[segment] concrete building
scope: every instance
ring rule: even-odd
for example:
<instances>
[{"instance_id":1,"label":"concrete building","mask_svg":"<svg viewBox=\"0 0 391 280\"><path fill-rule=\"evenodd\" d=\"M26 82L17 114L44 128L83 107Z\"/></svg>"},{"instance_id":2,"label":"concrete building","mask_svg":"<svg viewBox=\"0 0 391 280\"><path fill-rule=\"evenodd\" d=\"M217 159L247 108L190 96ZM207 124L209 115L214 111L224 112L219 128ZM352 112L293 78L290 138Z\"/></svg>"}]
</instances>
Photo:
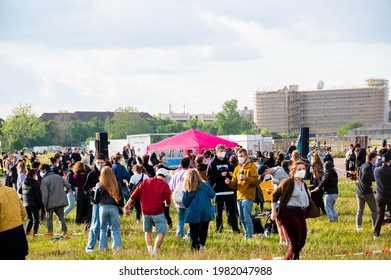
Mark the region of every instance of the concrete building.
<instances>
[{"instance_id":1,"label":"concrete building","mask_svg":"<svg viewBox=\"0 0 391 280\"><path fill-rule=\"evenodd\" d=\"M171 112L167 114L163 113L160 114L161 118L167 118L173 121L184 122L185 122L190 119L194 118L199 120L201 122L213 122L216 118L216 114L200 114L180 113L175 113Z\"/></svg>"},{"instance_id":2,"label":"concrete building","mask_svg":"<svg viewBox=\"0 0 391 280\"><path fill-rule=\"evenodd\" d=\"M325 135L335 134L338 128L353 120L360 121L366 125L388 122L389 116L389 93L388 80L380 79L367 79L367 85L360 88L336 89L323 89L323 82L319 82L317 90L300 91L298 85L292 85L276 91L265 91L259 90L254 93L254 120L259 128L275 131L281 133L299 133L301 127L310 127L310 134Z\"/></svg>"},{"instance_id":3,"label":"concrete building","mask_svg":"<svg viewBox=\"0 0 391 280\"><path fill-rule=\"evenodd\" d=\"M391 123L378 123L380 124L375 124L361 127L347 131L346 136L350 137L361 136L365 135L370 137L370 139L382 139L387 138L387 139L391 138Z\"/></svg>"}]
</instances>

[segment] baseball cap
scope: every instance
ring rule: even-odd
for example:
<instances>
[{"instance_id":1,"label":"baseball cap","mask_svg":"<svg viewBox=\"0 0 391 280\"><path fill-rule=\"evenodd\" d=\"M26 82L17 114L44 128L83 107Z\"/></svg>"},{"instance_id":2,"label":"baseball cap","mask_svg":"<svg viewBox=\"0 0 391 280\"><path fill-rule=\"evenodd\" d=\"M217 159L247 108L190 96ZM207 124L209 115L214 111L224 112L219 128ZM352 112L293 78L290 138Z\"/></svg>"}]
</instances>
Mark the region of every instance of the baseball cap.
<instances>
[{"instance_id":1,"label":"baseball cap","mask_svg":"<svg viewBox=\"0 0 391 280\"><path fill-rule=\"evenodd\" d=\"M263 165L259 167L258 170L258 174L261 175L265 172L265 170L269 169L269 167L265 165Z\"/></svg>"},{"instance_id":2,"label":"baseball cap","mask_svg":"<svg viewBox=\"0 0 391 280\"><path fill-rule=\"evenodd\" d=\"M156 177L157 175L161 175L165 177L166 177L168 173L167 169L163 168L161 168L156 171Z\"/></svg>"}]
</instances>

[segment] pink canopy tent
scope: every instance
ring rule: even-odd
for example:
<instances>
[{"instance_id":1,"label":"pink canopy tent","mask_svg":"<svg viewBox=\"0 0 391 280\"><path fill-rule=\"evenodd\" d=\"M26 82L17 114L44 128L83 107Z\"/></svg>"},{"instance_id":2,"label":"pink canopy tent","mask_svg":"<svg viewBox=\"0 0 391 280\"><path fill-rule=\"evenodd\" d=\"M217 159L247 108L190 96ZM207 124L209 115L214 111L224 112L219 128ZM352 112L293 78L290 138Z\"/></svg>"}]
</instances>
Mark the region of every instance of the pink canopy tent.
<instances>
[{"instance_id":1,"label":"pink canopy tent","mask_svg":"<svg viewBox=\"0 0 391 280\"><path fill-rule=\"evenodd\" d=\"M166 139L151 145L147 146L147 155L150 151L167 150L174 150L191 149L195 149L197 154L201 153L203 149L207 149L214 148L219 144L224 144L228 148L232 148L238 146L238 144L220 137L215 136L195 129L190 129Z\"/></svg>"}]
</instances>

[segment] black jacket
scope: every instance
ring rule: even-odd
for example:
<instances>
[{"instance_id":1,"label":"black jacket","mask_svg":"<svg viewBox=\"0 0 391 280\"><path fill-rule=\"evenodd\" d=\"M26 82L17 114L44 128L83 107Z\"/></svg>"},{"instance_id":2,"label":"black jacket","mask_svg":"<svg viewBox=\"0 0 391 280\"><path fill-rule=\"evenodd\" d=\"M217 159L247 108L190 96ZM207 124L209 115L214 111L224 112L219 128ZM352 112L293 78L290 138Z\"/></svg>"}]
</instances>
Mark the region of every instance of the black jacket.
<instances>
[{"instance_id":1,"label":"black jacket","mask_svg":"<svg viewBox=\"0 0 391 280\"><path fill-rule=\"evenodd\" d=\"M144 163L142 164L143 166L146 170L150 178L156 177L155 176L155 172L152 166L147 163Z\"/></svg>"},{"instance_id":2,"label":"black jacket","mask_svg":"<svg viewBox=\"0 0 391 280\"><path fill-rule=\"evenodd\" d=\"M319 188L323 190L324 194L338 194L338 176L336 172L332 169L328 170L327 170L322 179L322 180L319 185Z\"/></svg>"},{"instance_id":3,"label":"black jacket","mask_svg":"<svg viewBox=\"0 0 391 280\"><path fill-rule=\"evenodd\" d=\"M356 168L362 167L360 166L366 162L366 151L364 149L360 149L360 150L357 155L356 160Z\"/></svg>"},{"instance_id":4,"label":"black jacket","mask_svg":"<svg viewBox=\"0 0 391 280\"><path fill-rule=\"evenodd\" d=\"M222 161L216 156L210 163L207 170L207 174L206 175L209 182L213 189L216 193L221 192L232 192L232 189L228 186L226 185L225 181L226 177L231 178L232 178L229 174L225 177L222 176L221 173L226 171L228 172L232 172L233 170L227 159L225 157Z\"/></svg>"},{"instance_id":5,"label":"black jacket","mask_svg":"<svg viewBox=\"0 0 391 280\"><path fill-rule=\"evenodd\" d=\"M111 204L120 207L124 206L124 203L121 190L121 184L118 182L117 181L118 185L119 199L119 203L116 202L110 195L107 191L100 186L100 183L97 183L96 187L97 191L97 193L96 197L98 201L100 206L103 205L109 205Z\"/></svg>"},{"instance_id":6,"label":"black jacket","mask_svg":"<svg viewBox=\"0 0 391 280\"><path fill-rule=\"evenodd\" d=\"M324 163L328 161L332 161L330 162L334 163L333 159L331 155L332 154L326 154L324 157Z\"/></svg>"},{"instance_id":7,"label":"black jacket","mask_svg":"<svg viewBox=\"0 0 391 280\"><path fill-rule=\"evenodd\" d=\"M100 172L94 164L93 170L92 171L88 173L87 177L86 182L83 189L85 194L90 197L91 201L95 202L94 201L95 191L94 193L93 189L99 181Z\"/></svg>"},{"instance_id":8,"label":"black jacket","mask_svg":"<svg viewBox=\"0 0 391 280\"><path fill-rule=\"evenodd\" d=\"M35 179L27 177L26 177L22 186L19 190L19 194L22 194L23 204L26 207L37 207L42 208L43 206L42 201L42 197L40 187L38 183Z\"/></svg>"},{"instance_id":9,"label":"black jacket","mask_svg":"<svg viewBox=\"0 0 391 280\"><path fill-rule=\"evenodd\" d=\"M373 165L369 162L367 162L362 165L361 166L359 171L358 186L355 192L359 195L363 195L373 193L373 191L371 187L374 180Z\"/></svg>"},{"instance_id":10,"label":"black jacket","mask_svg":"<svg viewBox=\"0 0 391 280\"><path fill-rule=\"evenodd\" d=\"M379 167L374 170L374 176L376 183L376 199L377 201L381 201L387 203L391 203L391 167L389 166L384 165L380 167Z\"/></svg>"}]
</instances>

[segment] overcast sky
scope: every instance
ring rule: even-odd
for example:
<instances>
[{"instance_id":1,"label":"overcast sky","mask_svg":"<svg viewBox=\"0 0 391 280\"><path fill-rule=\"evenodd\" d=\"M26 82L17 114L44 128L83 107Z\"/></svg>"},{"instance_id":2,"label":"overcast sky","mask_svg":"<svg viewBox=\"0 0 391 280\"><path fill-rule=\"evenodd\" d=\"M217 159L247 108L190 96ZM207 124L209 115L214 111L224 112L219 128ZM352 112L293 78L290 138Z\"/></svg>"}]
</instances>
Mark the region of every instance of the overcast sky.
<instances>
[{"instance_id":1,"label":"overcast sky","mask_svg":"<svg viewBox=\"0 0 391 280\"><path fill-rule=\"evenodd\" d=\"M170 102L175 112L183 112L185 103L187 113L217 113L225 100L236 98L239 102L239 107L247 106L253 109L253 92L260 88L276 89L291 84L299 84L301 88L314 89L318 80L323 80L326 88L362 86L367 78L376 77L391 80L391 0L306 0L244 0L238 1L216 0L5 0L0 1L0 118L7 118L13 108L23 103L31 104L38 115L47 112L86 110L112 111L120 107L131 106L152 114L168 112Z\"/></svg>"}]
</instances>

